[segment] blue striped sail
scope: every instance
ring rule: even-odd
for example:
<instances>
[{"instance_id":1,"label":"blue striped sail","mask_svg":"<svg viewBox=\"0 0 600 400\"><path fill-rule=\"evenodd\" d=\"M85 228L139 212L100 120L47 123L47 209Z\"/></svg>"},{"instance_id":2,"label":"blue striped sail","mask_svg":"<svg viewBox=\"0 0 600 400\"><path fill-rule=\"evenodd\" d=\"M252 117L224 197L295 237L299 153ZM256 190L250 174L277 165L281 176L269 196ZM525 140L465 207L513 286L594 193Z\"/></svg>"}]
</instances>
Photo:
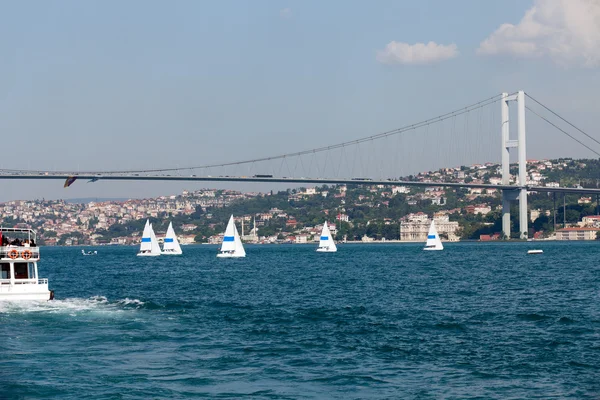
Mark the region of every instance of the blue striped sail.
<instances>
[{"instance_id":1,"label":"blue striped sail","mask_svg":"<svg viewBox=\"0 0 600 400\"><path fill-rule=\"evenodd\" d=\"M432 220L427 237L427 240L425 245L424 250L443 250L443 246L440 238L437 232L434 221Z\"/></svg>"},{"instance_id":2,"label":"blue striped sail","mask_svg":"<svg viewBox=\"0 0 600 400\"><path fill-rule=\"evenodd\" d=\"M318 252L336 252L337 248L329 230L327 221L325 221L322 230L320 237L319 246L317 249Z\"/></svg>"},{"instance_id":3,"label":"blue striped sail","mask_svg":"<svg viewBox=\"0 0 600 400\"><path fill-rule=\"evenodd\" d=\"M166 254L177 255L182 254L182 250L179 243L171 222L170 222L164 241L162 254Z\"/></svg>"},{"instance_id":4,"label":"blue striped sail","mask_svg":"<svg viewBox=\"0 0 600 400\"><path fill-rule=\"evenodd\" d=\"M231 215L226 229L224 234L223 241L221 246L220 253L216 256L221 257L245 257L246 254L235 224L233 215Z\"/></svg>"}]
</instances>

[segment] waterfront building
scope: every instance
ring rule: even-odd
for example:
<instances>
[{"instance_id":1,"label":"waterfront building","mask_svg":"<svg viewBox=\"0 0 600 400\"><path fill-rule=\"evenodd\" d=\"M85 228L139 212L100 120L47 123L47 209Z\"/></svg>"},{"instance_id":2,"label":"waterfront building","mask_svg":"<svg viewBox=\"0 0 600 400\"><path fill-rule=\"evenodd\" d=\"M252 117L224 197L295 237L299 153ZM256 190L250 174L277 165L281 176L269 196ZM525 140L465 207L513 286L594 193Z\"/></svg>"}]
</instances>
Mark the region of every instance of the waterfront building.
<instances>
[{"instance_id":1,"label":"waterfront building","mask_svg":"<svg viewBox=\"0 0 600 400\"><path fill-rule=\"evenodd\" d=\"M431 219L427 218L427 215L423 213L419 213L415 214L411 214L400 221L400 241L425 241L431 224ZM433 218L438 232L441 236L446 238L451 241L455 241L459 240L457 233L459 226L458 222L454 221L449 221L449 217L446 215Z\"/></svg>"},{"instance_id":2,"label":"waterfront building","mask_svg":"<svg viewBox=\"0 0 600 400\"><path fill-rule=\"evenodd\" d=\"M560 229L556 231L556 240L595 240L597 233L599 230L598 228L584 227L571 227L567 228Z\"/></svg>"},{"instance_id":3,"label":"waterfront building","mask_svg":"<svg viewBox=\"0 0 600 400\"><path fill-rule=\"evenodd\" d=\"M600 215L589 215L591 216L587 216L583 217L581 223L582 227L587 227L600 228Z\"/></svg>"}]
</instances>

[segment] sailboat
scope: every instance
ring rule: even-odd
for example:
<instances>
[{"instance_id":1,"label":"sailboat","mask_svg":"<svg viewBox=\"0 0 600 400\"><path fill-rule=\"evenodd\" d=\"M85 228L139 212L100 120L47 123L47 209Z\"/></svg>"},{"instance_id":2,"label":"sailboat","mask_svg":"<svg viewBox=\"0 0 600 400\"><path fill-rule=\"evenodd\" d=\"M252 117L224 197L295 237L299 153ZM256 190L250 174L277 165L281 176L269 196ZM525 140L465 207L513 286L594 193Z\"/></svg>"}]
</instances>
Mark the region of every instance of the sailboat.
<instances>
[{"instance_id":1,"label":"sailboat","mask_svg":"<svg viewBox=\"0 0 600 400\"><path fill-rule=\"evenodd\" d=\"M434 221L432 220L427 237L427 240L425 246L423 250L443 250L443 246L438 233L435 227Z\"/></svg>"},{"instance_id":2,"label":"sailboat","mask_svg":"<svg viewBox=\"0 0 600 400\"><path fill-rule=\"evenodd\" d=\"M151 225L147 219L143 233L139 251L136 256L160 256L161 252L157 239Z\"/></svg>"},{"instance_id":3,"label":"sailboat","mask_svg":"<svg viewBox=\"0 0 600 400\"><path fill-rule=\"evenodd\" d=\"M322 233L321 231L319 246L316 251L319 252L336 252L337 248L329 230L328 226L328 222L326 221L323 226Z\"/></svg>"},{"instance_id":4,"label":"sailboat","mask_svg":"<svg viewBox=\"0 0 600 400\"><path fill-rule=\"evenodd\" d=\"M164 241L162 254L171 255L178 255L182 254L182 251L171 222L170 222Z\"/></svg>"},{"instance_id":5,"label":"sailboat","mask_svg":"<svg viewBox=\"0 0 600 400\"><path fill-rule=\"evenodd\" d=\"M227 226L224 234L223 241L220 250L216 257L225 258L230 258L245 257L246 255L245 251L236 227L234 221L233 215L231 215Z\"/></svg>"}]
</instances>

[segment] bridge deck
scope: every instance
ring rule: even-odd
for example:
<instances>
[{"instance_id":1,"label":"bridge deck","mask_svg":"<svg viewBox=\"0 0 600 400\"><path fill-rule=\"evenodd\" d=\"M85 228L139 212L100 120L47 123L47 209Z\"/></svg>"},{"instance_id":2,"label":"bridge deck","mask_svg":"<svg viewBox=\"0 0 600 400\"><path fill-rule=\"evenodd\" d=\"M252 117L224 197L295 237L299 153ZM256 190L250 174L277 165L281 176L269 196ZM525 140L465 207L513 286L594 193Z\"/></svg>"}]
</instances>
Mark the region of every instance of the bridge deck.
<instances>
[{"instance_id":1,"label":"bridge deck","mask_svg":"<svg viewBox=\"0 0 600 400\"><path fill-rule=\"evenodd\" d=\"M499 185L472 183L446 182L431 182L388 180L317 178L305 178L250 176L183 176L122 174L100 175L80 174L82 175L52 174L40 174L0 174L0 179L23 180L65 180L70 177L75 177L79 180L83 180L156 181L168 181L229 182L263 182L297 184L328 184L406 186L429 187L455 187L510 190L519 190L525 187L528 191L593 194L600 194L600 188L578 188L537 186Z\"/></svg>"}]
</instances>

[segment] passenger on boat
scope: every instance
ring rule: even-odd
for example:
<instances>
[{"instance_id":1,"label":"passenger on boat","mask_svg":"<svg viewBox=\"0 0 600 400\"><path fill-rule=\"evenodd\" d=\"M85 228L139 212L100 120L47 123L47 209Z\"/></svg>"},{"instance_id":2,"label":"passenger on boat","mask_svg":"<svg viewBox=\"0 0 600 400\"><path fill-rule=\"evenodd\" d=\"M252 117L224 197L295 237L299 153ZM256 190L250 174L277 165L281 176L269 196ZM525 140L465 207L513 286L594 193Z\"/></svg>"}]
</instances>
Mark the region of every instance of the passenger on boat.
<instances>
[{"instance_id":1,"label":"passenger on boat","mask_svg":"<svg viewBox=\"0 0 600 400\"><path fill-rule=\"evenodd\" d=\"M1 245L3 246L7 246L9 243L9 241L7 237L3 235L2 236L2 240Z\"/></svg>"}]
</instances>

